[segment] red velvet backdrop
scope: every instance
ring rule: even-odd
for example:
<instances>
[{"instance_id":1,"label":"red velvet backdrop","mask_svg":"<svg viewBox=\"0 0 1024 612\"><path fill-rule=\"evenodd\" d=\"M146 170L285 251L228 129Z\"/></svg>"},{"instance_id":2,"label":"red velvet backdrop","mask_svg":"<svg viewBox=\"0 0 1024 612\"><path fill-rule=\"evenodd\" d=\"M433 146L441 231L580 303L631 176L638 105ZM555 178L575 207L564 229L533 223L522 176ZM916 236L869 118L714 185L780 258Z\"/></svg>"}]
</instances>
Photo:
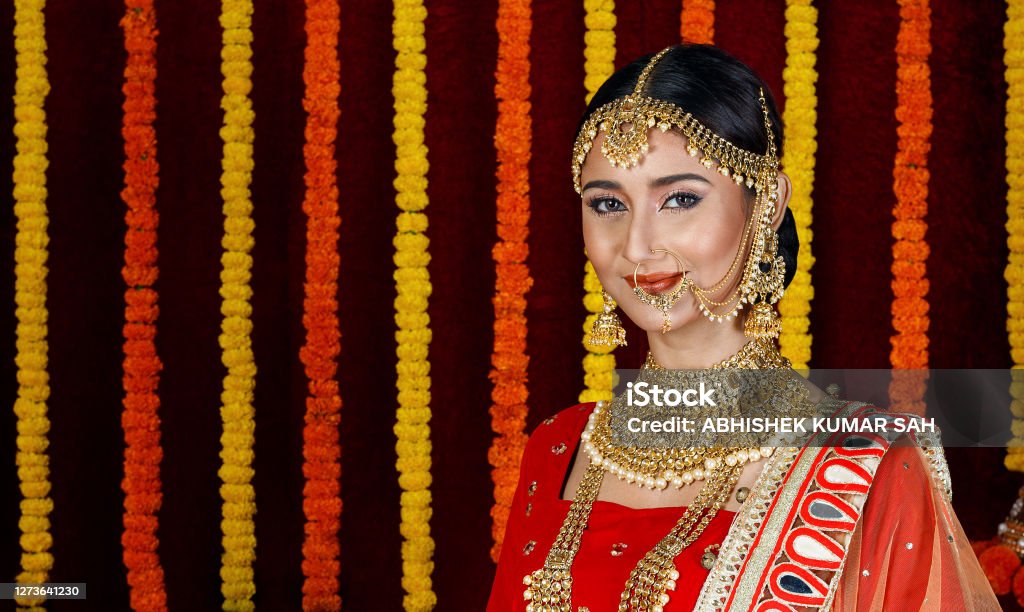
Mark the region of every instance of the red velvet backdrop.
<instances>
[{"instance_id":1,"label":"red velvet backdrop","mask_svg":"<svg viewBox=\"0 0 1024 612\"><path fill-rule=\"evenodd\" d=\"M120 76L125 62L118 1L51 1L46 8L51 93L47 101L49 128L51 452L55 581L87 581L92 604L125 609L129 601L120 551L122 433L120 427L123 230ZM428 0L427 57L431 277L434 476L435 587L442 610L482 609L494 571L490 560L489 391L495 226L494 77L497 45L495 0ZM223 370L219 359L220 97L218 2L158 1L158 105L161 308L158 348L165 365L161 385L164 450L161 551L172 610L213 609L220 600L219 395ZM401 606L398 498L394 449L393 196L391 5L384 1L341 2L341 120L337 152L342 214L340 299L343 472L342 593L348 610L394 610ZM299 360L304 243L301 78L304 38L302 1L258 1L254 19L255 203L254 343L259 371L256 389L257 603L261 609L296 609L301 599L301 434L305 381ZM892 167L896 143L894 46L899 21L896 1L835 0L820 3L818 150L814 218L813 367L885 367L889 364ZM1000 2L934 1L932 18L934 121L930 194L931 362L934 367L1009 367L1005 326L1005 210L1002 37L1005 6ZM529 296L530 429L548 415L575 402L581 383L582 245L566 159L583 103L583 2L548 1L534 6L530 258L535 284ZM0 166L2 249L8 262L0 278L0 384L9 407L15 398L12 163L13 11L8 3L0 20ZM718 3L715 41L761 73L782 101L784 1L733 0ZM1008 509L1021 479L1001 466L1002 450L950 450L956 509L972 538L989 537ZM678 41L679 0L620 0L617 65ZM0 414L0 582L18 572L18 491L14 460L15 418L9 408ZM632 343L619 362L635 364L643 348ZM52 609L83 609L81 603L53 602Z\"/></svg>"}]
</instances>

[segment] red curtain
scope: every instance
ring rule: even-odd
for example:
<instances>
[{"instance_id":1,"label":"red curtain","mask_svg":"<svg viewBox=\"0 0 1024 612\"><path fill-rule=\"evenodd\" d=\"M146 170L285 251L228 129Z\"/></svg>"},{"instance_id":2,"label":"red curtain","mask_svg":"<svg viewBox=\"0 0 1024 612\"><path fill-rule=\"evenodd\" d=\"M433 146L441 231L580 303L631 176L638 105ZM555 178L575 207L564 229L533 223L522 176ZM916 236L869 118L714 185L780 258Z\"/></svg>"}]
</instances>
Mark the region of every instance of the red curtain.
<instances>
[{"instance_id":1,"label":"red curtain","mask_svg":"<svg viewBox=\"0 0 1024 612\"><path fill-rule=\"evenodd\" d=\"M47 4L50 244L49 280L54 566L52 581L87 581L90 599L116 609L129 605L119 540L122 527L121 328L123 321L122 82L125 59L118 2L53 0ZM496 1L428 0L427 47L430 248L433 403L433 536L436 541L434 584L441 610L481 610L490 587L489 365L492 337L495 223L494 78L497 48ZM211 609L220 597L219 396L223 372L217 340L220 322L220 33L217 2L158 1L159 281L164 504L160 516L161 553L171 609ZM394 233L391 6L388 2L341 2L341 114L337 151L342 220L340 289L343 488L341 583L345 607L352 610L393 610L401 607L399 509L393 427L395 404L392 237ZM296 610L301 600L303 370L300 363L303 262L303 3L294 1L257 2L254 23L255 175L254 349L259 370L256 389L257 607ZM818 140L814 218L813 368L884 368L889 364L892 168L896 145L894 45L899 22L896 1L820 1ZM1006 332L1003 30L1004 4L935 0L932 12L934 126L928 219L932 367L1010 367ZM529 294L530 426L574 402L581 385L582 241L567 157L583 104L583 2L558 1L534 5L530 265L535 284ZM15 398L12 195L14 53L10 5L0 16L0 162L10 170L0 173L0 245L8 263L0 279L0 384L9 407ZM971 538L989 538L1013 501L1020 478L1001 467L1002 450L949 450L957 511ZM782 100L784 2L720 1L716 16L716 43L753 66ZM678 41L679 0L623 0L616 4L618 65ZM15 416L0 409L0 581L13 580L19 565L17 476L14 462ZM632 341L619 363L638 363L644 347ZM55 611L77 605L54 601Z\"/></svg>"}]
</instances>

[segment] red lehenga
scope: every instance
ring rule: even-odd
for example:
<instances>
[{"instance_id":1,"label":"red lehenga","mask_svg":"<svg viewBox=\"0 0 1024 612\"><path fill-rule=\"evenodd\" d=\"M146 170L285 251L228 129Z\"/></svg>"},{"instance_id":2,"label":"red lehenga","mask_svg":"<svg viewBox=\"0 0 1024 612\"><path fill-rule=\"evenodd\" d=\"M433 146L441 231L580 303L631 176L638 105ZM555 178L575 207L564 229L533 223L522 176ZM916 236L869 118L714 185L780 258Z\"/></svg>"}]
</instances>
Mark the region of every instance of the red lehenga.
<instances>
[{"instance_id":1,"label":"red lehenga","mask_svg":"<svg viewBox=\"0 0 1024 612\"><path fill-rule=\"evenodd\" d=\"M883 610L976 611L1001 610L994 594L951 507L949 477L941 447L923 447L906 435L892 442L870 434L833 434L828 445L776 450L739 512L720 510L700 536L674 559L680 576L665 608L665 612L736 610L755 612L817 610L852 611ZM523 577L541 567L571 503L560 498L564 480L594 403L568 408L542 424L530 438L523 457L519 481L487 610L491 612L525 611ZM572 612L615 611L632 568L676 523L684 508L633 509L601 500L594 503L573 567ZM878 414L878 407L832 399L843 415L857 417ZM707 548L718 543L717 560L709 571L700 562Z\"/></svg>"}]
</instances>

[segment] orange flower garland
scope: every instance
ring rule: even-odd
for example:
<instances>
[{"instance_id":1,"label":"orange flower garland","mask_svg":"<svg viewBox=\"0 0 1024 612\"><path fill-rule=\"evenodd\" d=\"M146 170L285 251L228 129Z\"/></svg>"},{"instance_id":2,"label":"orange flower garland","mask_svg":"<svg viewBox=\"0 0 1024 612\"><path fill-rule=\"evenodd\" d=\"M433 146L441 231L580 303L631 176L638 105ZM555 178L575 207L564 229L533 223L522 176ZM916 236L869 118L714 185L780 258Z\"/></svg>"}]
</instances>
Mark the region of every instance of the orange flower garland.
<instances>
[{"instance_id":1,"label":"orange flower garland","mask_svg":"<svg viewBox=\"0 0 1024 612\"><path fill-rule=\"evenodd\" d=\"M339 433L341 398L335 377L340 346L340 332L337 314L339 217L334 143L337 135L339 82L338 35L340 25L338 0L307 0L305 8L307 42L303 75L305 86L304 108L308 114L304 149L306 190L303 209L307 216L306 245L306 273L303 323L306 329L306 342L299 354L309 383L310 396L306 400L303 455L305 532L303 547L303 610L339 610L341 606L338 578L340 570L338 533L342 505L339 480L341 475Z\"/></svg>"},{"instance_id":2,"label":"orange flower garland","mask_svg":"<svg viewBox=\"0 0 1024 612\"><path fill-rule=\"evenodd\" d=\"M928 314L926 266L930 248L925 240L928 186L927 158L930 147L932 104L928 61L930 53L930 10L928 0L899 0L901 20L897 41L897 94L898 146L894 170L894 189L896 200L892 233L895 240L893 247L892 286L895 297L892 304L893 326L897 333L892 338L891 362L895 372L889 391L893 410L924 414L923 396L927 373L919 370L928 367Z\"/></svg>"},{"instance_id":3,"label":"orange flower garland","mask_svg":"<svg viewBox=\"0 0 1024 612\"><path fill-rule=\"evenodd\" d=\"M123 558L127 571L131 607L135 610L167 610L163 571L158 556L157 515L162 503L160 468L162 457L158 387L162 364L156 352L157 293L153 286L158 276L156 243L159 215L155 208L155 194L158 182L155 129L156 26L153 0L126 0L126 12L120 23L125 32L125 47L128 54L122 90L125 96L122 134L125 142L125 187L121 194L128 209L126 214L125 263L122 274L127 286L124 334L124 391L122 425L125 437L124 511Z\"/></svg>"},{"instance_id":4,"label":"orange flower garland","mask_svg":"<svg viewBox=\"0 0 1024 612\"><path fill-rule=\"evenodd\" d=\"M488 454L494 485L494 504L491 511L493 545L491 551L492 559L497 562L514 492L517 485L520 461L528 437L524 432L528 407L527 371L529 360L526 350L527 325L525 295L533 284L526 263L528 252L527 236L530 212L528 167L531 155L530 81L529 42L532 27L531 0L500 0L496 23L499 39L495 92L498 103L495 140L498 160L497 211L499 242L495 245L492 256L496 264L494 343L490 376L493 383L491 415L495 436Z\"/></svg>"},{"instance_id":5,"label":"orange flower garland","mask_svg":"<svg viewBox=\"0 0 1024 612\"><path fill-rule=\"evenodd\" d=\"M1021 560L1016 553L1008 547L998 542L997 538L992 541L987 541L972 543L972 547L978 556L979 562L996 595L1004 595L1009 594L1018 580L1016 575L1024 573L1018 571L1021 567Z\"/></svg>"},{"instance_id":6,"label":"orange flower garland","mask_svg":"<svg viewBox=\"0 0 1024 612\"><path fill-rule=\"evenodd\" d=\"M715 4L714 0L682 0L682 6L680 36L683 41L689 43L712 44L714 36L714 20Z\"/></svg>"}]
</instances>

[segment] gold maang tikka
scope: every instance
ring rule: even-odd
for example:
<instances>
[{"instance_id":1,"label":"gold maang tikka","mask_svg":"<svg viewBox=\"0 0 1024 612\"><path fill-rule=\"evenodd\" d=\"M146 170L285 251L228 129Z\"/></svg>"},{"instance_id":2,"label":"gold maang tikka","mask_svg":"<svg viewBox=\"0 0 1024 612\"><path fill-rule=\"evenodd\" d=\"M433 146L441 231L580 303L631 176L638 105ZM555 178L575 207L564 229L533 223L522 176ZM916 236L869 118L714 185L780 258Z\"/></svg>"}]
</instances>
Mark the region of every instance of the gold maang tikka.
<instances>
[{"instance_id":1,"label":"gold maang tikka","mask_svg":"<svg viewBox=\"0 0 1024 612\"><path fill-rule=\"evenodd\" d=\"M744 323L744 333L749 337L777 337L782 327L773 306L784 294L785 262L777 253L777 235L772 225L778 199L777 186L779 164L774 134L763 89L758 93L768 142L766 154L757 154L734 145L710 130L689 113L672 103L647 96L645 92L649 75L657 62L674 47L669 47L654 55L642 71L632 93L601 106L586 121L581 128L573 148L572 169L574 189L582 195L581 168L599 132L605 134L601 152L613 167L632 168L649 149L648 130L657 128L665 132L674 127L688 139L687 152L709 169L716 165L719 173L756 192L754 210L747 223L737 253L726 275L715 285L705 288L690 281L684 285L694 293L703 314L713 321L722 322L735 318L746 303L752 307ZM743 274L737 288L720 301L710 297L728 285L737 273ZM751 252L743 261L748 246ZM660 302L651 306L661 309Z\"/></svg>"}]
</instances>

